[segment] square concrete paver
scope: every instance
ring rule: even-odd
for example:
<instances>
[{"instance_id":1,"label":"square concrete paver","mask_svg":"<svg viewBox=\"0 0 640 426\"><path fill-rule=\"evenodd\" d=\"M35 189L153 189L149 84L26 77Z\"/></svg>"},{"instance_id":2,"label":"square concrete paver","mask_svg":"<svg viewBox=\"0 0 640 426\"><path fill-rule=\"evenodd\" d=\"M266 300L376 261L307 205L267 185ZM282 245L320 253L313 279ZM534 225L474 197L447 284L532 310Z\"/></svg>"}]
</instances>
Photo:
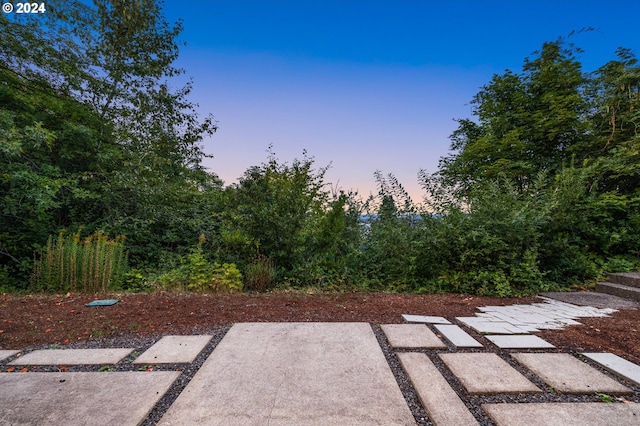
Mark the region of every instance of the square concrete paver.
<instances>
[{"instance_id":1,"label":"square concrete paver","mask_svg":"<svg viewBox=\"0 0 640 426\"><path fill-rule=\"evenodd\" d=\"M414 349L420 348L441 349L445 349L446 345L424 324L386 324L381 327L387 338L391 347L395 348Z\"/></svg>"},{"instance_id":2,"label":"square concrete paver","mask_svg":"<svg viewBox=\"0 0 640 426\"><path fill-rule=\"evenodd\" d=\"M484 346L463 330L463 329L456 325L435 325L434 327L441 333L456 347L461 348L480 348Z\"/></svg>"},{"instance_id":3,"label":"square concrete paver","mask_svg":"<svg viewBox=\"0 0 640 426\"><path fill-rule=\"evenodd\" d=\"M496 354L492 353L447 353L438 355L467 390L471 394L525 393L530 392L541 392L541 390Z\"/></svg>"},{"instance_id":4,"label":"square concrete paver","mask_svg":"<svg viewBox=\"0 0 640 426\"><path fill-rule=\"evenodd\" d=\"M511 355L521 364L537 375L546 383L560 393L592 394L598 392L610 394L632 394L631 390L571 355L566 353L515 353Z\"/></svg>"},{"instance_id":5,"label":"square concrete paver","mask_svg":"<svg viewBox=\"0 0 640 426\"><path fill-rule=\"evenodd\" d=\"M446 318L437 316L431 316L413 315L403 314L402 316L405 321L411 323L418 323L439 324L451 324Z\"/></svg>"},{"instance_id":6,"label":"square concrete paver","mask_svg":"<svg viewBox=\"0 0 640 426\"><path fill-rule=\"evenodd\" d=\"M640 385L640 366L633 363L612 353L583 353L583 355L617 375L629 380L637 385Z\"/></svg>"},{"instance_id":7,"label":"square concrete paver","mask_svg":"<svg viewBox=\"0 0 640 426\"><path fill-rule=\"evenodd\" d=\"M0 425L90 425L94 426L137 425L143 421L156 403L160 399L179 376L180 372L92 372L36 373L0 373Z\"/></svg>"},{"instance_id":8,"label":"square concrete paver","mask_svg":"<svg viewBox=\"0 0 640 426\"><path fill-rule=\"evenodd\" d=\"M501 403L499 404L483 404L482 408L498 426L595 426L610 425L629 426L639 424L640 414L640 404L634 403L533 403L507 404Z\"/></svg>"},{"instance_id":9,"label":"square concrete paver","mask_svg":"<svg viewBox=\"0 0 640 426\"><path fill-rule=\"evenodd\" d=\"M20 352L16 350L0 350L0 361L2 361Z\"/></svg>"},{"instance_id":10,"label":"square concrete paver","mask_svg":"<svg viewBox=\"0 0 640 426\"><path fill-rule=\"evenodd\" d=\"M502 349L526 349L524 348L533 349L539 349L554 348L554 346L541 338L533 335L495 335L497 336L487 335L486 338Z\"/></svg>"},{"instance_id":11,"label":"square concrete paver","mask_svg":"<svg viewBox=\"0 0 640 426\"><path fill-rule=\"evenodd\" d=\"M52 349L36 350L18 358L9 363L9 365L87 365L116 364L131 353L134 349L128 348L123 349L119 348L114 349L109 348L105 349Z\"/></svg>"},{"instance_id":12,"label":"square concrete paver","mask_svg":"<svg viewBox=\"0 0 640 426\"><path fill-rule=\"evenodd\" d=\"M415 389L424 407L433 423L438 426L448 425L455 426L478 425L477 421L460 398L448 383L425 353L401 353L396 354Z\"/></svg>"},{"instance_id":13,"label":"square concrete paver","mask_svg":"<svg viewBox=\"0 0 640 426\"><path fill-rule=\"evenodd\" d=\"M198 355L210 341L213 336L207 335L192 335L190 336L164 336L146 351L133 361L134 364L161 364L184 363L190 363L194 361Z\"/></svg>"},{"instance_id":14,"label":"square concrete paver","mask_svg":"<svg viewBox=\"0 0 640 426\"><path fill-rule=\"evenodd\" d=\"M232 327L160 421L161 425L412 425L416 422L407 405L370 325L365 323L239 323Z\"/></svg>"}]
</instances>

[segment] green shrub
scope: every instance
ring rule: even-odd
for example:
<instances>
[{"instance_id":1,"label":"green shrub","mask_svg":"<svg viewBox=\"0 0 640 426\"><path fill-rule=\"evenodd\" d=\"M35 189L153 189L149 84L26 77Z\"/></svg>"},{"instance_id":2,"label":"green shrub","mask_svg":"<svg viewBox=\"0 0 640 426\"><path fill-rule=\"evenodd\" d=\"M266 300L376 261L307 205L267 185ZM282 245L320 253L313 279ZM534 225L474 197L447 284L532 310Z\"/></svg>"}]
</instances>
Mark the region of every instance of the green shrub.
<instances>
[{"instance_id":1,"label":"green shrub","mask_svg":"<svg viewBox=\"0 0 640 426\"><path fill-rule=\"evenodd\" d=\"M158 283L162 288L173 291L190 291L203 292L226 293L239 291L243 290L242 275L235 264L226 263L220 264L216 262L211 263L205 258L199 245L196 251L182 258L180 266L162 275L158 279Z\"/></svg>"},{"instance_id":2,"label":"green shrub","mask_svg":"<svg viewBox=\"0 0 640 426\"><path fill-rule=\"evenodd\" d=\"M155 288L152 281L141 271L137 269L130 269L124 276L123 283L121 288L125 291L134 293L143 292L149 292L154 290Z\"/></svg>"}]
</instances>

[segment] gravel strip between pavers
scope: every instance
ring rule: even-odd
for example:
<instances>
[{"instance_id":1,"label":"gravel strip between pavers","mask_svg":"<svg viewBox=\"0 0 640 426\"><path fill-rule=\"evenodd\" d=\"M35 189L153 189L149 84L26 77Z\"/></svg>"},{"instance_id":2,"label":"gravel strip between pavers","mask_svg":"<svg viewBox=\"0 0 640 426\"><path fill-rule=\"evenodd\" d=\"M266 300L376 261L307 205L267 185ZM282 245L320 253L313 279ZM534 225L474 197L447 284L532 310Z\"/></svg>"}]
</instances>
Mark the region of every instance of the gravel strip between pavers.
<instances>
[{"instance_id":1,"label":"gravel strip between pavers","mask_svg":"<svg viewBox=\"0 0 640 426\"><path fill-rule=\"evenodd\" d=\"M482 426L495 425L481 408L481 404L492 403L589 402L602 402L603 398L597 395L576 395L556 393L540 379L518 363L508 354L518 352L564 352L555 349L545 350L502 350L493 345L482 335L462 326L471 335L484 345L484 349L468 349L458 350L444 339L448 349L428 350L398 350L391 348L379 325L370 324L394 376L418 426L425 426L433 424L422 406L413 386L395 354L403 352L421 352L426 354ZM28 366L29 371L37 372L57 372L61 371L80 372L113 371L143 371L150 367L155 371L181 371L181 374L155 406L142 424L146 426L155 425L188 384L195 374L229 330L230 326L199 330L198 334L213 335L212 339L194 361L190 364L136 365L131 363L135 358L159 340L163 336L139 337L134 334L92 340L55 348L135 348L132 354L116 365L77 366ZM437 354L453 352L484 352L495 353L544 391L540 394L527 394L469 395L457 379L448 369ZM613 396L614 404L624 400L640 404L640 387L617 377L594 362L579 356L577 357L589 365L620 382L633 390L635 394L619 399ZM54 347L50 345L43 345L27 348L20 353L24 354L39 349L46 349ZM16 357L11 357L0 362L0 371L6 371L8 363ZM436 329L429 325L432 330L437 333Z\"/></svg>"},{"instance_id":2,"label":"gravel strip between pavers","mask_svg":"<svg viewBox=\"0 0 640 426\"><path fill-rule=\"evenodd\" d=\"M454 390L458 394L469 410L479 423L484 426L490 426L495 424L481 408L481 404L494 403L539 403L562 402L603 402L603 398L595 394L591 395L556 394L546 383L517 362L510 354L518 352L566 352L557 349L539 350L515 349L505 350L498 348L482 335L463 326L467 332L484 345L483 349L458 349L442 338L447 345L447 349L429 350L417 350L395 349L391 348L380 327L372 324L373 329L406 400L413 413L418 425L428 425L432 424L421 404L413 386L400 364L396 354L403 352L420 352L426 354ZM451 372L437 354L454 352L495 353L501 358L541 389L543 393L504 394L490 395L469 395L459 381ZM589 365L620 382L633 390L634 394L620 398L612 397L615 404L625 401L640 403L640 387L617 377L594 362L588 362ZM438 334L437 330L430 324L426 325Z\"/></svg>"},{"instance_id":3,"label":"gravel strip between pavers","mask_svg":"<svg viewBox=\"0 0 640 426\"><path fill-rule=\"evenodd\" d=\"M372 324L371 326L385 357L405 399L413 415L417 425L422 426L433 425L424 409L412 384L402 367L399 360L395 354L396 352L390 346L384 333L379 325Z\"/></svg>"}]
</instances>

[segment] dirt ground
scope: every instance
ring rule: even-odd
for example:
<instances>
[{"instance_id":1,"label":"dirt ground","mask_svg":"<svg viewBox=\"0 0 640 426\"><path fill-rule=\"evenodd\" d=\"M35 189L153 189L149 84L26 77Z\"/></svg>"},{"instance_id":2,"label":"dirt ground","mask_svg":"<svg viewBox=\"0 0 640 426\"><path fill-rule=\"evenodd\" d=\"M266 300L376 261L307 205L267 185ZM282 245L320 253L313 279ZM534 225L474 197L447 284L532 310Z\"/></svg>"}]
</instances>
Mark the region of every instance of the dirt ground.
<instances>
[{"instance_id":1,"label":"dirt ground","mask_svg":"<svg viewBox=\"0 0 640 426\"><path fill-rule=\"evenodd\" d=\"M207 295L195 294L135 294L85 295L72 294L52 296L34 295L30 296L0 295L0 349L20 349L43 345L71 345L92 340L133 334L137 336L157 336L173 334L199 334L212 327L229 325L238 322L290 322L295 321L334 322L352 321L378 324L402 322L401 314L444 316L452 321L457 316L471 316L478 312L477 307L491 305L527 304L542 301L536 298L505 299L454 294L422 295L377 293L312 294L301 292L280 292L264 294ZM581 326L570 326L558 331L543 331L538 335L561 349L578 352L593 351L610 351L640 365L640 310L624 309L607 318L581 318ZM105 307L85 307L92 299L119 299L116 305Z\"/></svg>"}]
</instances>

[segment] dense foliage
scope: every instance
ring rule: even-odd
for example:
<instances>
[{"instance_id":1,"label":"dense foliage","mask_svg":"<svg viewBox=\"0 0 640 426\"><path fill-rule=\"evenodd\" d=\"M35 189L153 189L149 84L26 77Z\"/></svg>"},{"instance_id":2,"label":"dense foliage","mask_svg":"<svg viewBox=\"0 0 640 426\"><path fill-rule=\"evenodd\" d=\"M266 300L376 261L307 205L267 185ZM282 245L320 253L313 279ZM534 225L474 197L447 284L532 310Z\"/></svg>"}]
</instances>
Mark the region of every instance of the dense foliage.
<instances>
[{"instance_id":1,"label":"dense foliage","mask_svg":"<svg viewBox=\"0 0 640 426\"><path fill-rule=\"evenodd\" d=\"M473 99L473 117L461 119L451 138L451 151L435 173L420 172L419 179L425 190L424 203L416 205L393 175L374 174L380 192L367 200L334 188L325 179L327 167L316 167L312 156L282 163L272 150L265 163L249 168L237 183L224 187L216 175L202 168L201 139L217 130L212 117L199 118L189 98L191 82L175 90L177 77L184 72L172 66L179 52L181 23L167 23L159 1L95 0L93 8L80 1L49 1L46 17L0 15L0 233L0 288L14 290L27 288L61 291L78 288L197 291L264 291L276 286L314 286L325 288L415 291L455 291L508 296L571 286L598 278L604 272L636 269L640 264L640 70L633 52L620 48L617 57L591 73L583 72L578 49L562 40L547 43L523 64L522 71L495 75ZM89 285L79 283L84 259L95 259L96 269L118 272ZM118 248L112 257L89 247L90 234L105 246Z\"/></svg>"},{"instance_id":2,"label":"dense foliage","mask_svg":"<svg viewBox=\"0 0 640 426\"><path fill-rule=\"evenodd\" d=\"M180 31L180 24L169 26L162 16L160 6L153 0L135 2L98 0L93 9L77 1L52 1L47 3L48 13L38 17L16 14L0 16L0 80L0 269L3 286L23 288L29 276L34 252L44 247L49 237L66 228L74 232L82 227L87 235L99 230L107 235L126 235L131 262L140 267L156 266L167 256L186 251L195 244L209 214L205 197L209 191L220 188L222 182L199 166L204 155L197 142L216 129L211 117L199 121L188 96L190 85L172 92L167 81L182 72L171 65L179 51L175 39Z\"/></svg>"}]
</instances>

